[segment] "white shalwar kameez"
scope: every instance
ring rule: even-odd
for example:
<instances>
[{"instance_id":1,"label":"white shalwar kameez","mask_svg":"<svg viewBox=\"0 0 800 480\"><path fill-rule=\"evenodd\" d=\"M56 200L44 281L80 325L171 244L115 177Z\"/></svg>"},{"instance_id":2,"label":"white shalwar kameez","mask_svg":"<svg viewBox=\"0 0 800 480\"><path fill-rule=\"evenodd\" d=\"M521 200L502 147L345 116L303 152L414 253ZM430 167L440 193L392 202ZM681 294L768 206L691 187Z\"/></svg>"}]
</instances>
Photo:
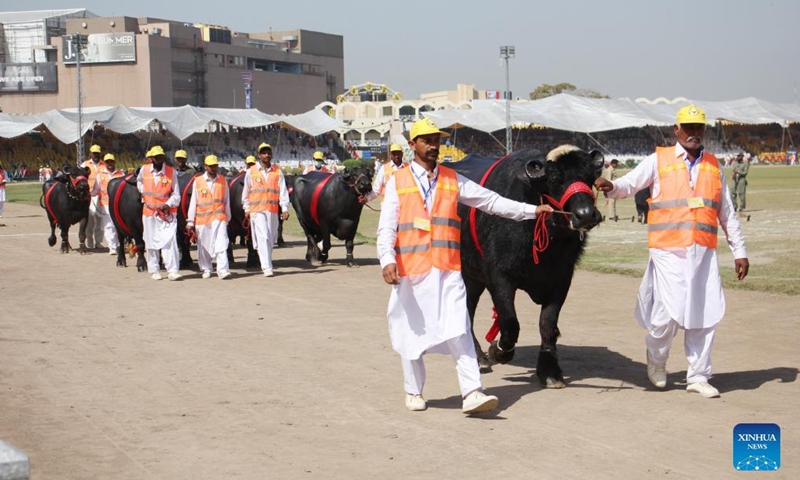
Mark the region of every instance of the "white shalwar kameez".
<instances>
[{"instance_id":1,"label":"white shalwar kameez","mask_svg":"<svg viewBox=\"0 0 800 480\"><path fill-rule=\"evenodd\" d=\"M411 394L422 394L425 380L425 369L423 358L424 353L450 353L456 363L456 368L462 397L481 388L480 375L467 307L466 288L460 271L443 271L433 267L426 274L401 276L398 285L393 285L387 312L390 336L393 348L401 357L404 376L405 392ZM519 221L536 218L535 206L506 199L458 174L458 202L492 214ZM393 176L386 185L378 230L377 249L382 268L396 262L394 250L399 216L399 200ZM411 168L428 212L432 208L437 190L435 186L426 199L422 192L430 190L430 182L423 167L413 162L405 168Z\"/></svg>"},{"instance_id":2,"label":"white shalwar kameez","mask_svg":"<svg viewBox=\"0 0 800 480\"><path fill-rule=\"evenodd\" d=\"M209 225L197 225L195 229L197 237L198 265L203 272L211 273L213 271L212 258L216 259L218 275L228 273L229 267L227 252L229 241L227 229L231 216L229 190L226 189L224 197L226 220L213 219ZM198 195L197 186L197 180L193 184L193 191L187 213L187 224L194 225L196 214L196 207ZM209 188L208 196L214 199L214 190L218 185L209 176L207 172L202 175Z\"/></svg>"},{"instance_id":3,"label":"white shalwar kameez","mask_svg":"<svg viewBox=\"0 0 800 480\"><path fill-rule=\"evenodd\" d=\"M179 267L178 260L179 256L176 237L177 225L177 215L169 214L166 221L155 215L151 216L142 215L146 252L146 257L149 273L153 274L159 272L159 250L165 266L168 273L178 273ZM140 193L143 192L143 178L142 173L146 168L151 170L155 182L161 182L167 165L162 166L161 171L155 171L151 163L142 167L137 178L137 187ZM177 170L173 169L172 182L173 189L166 205L171 208L180 206L180 197Z\"/></svg>"},{"instance_id":4,"label":"white shalwar kameez","mask_svg":"<svg viewBox=\"0 0 800 480\"><path fill-rule=\"evenodd\" d=\"M102 172L106 171L105 163L95 163L95 168L97 171L95 178L95 188L92 192L98 192L98 195L92 195L90 203L89 212L87 219L86 233L87 245L90 248L100 247L104 236L104 227L101 210L99 203L99 188L97 176ZM93 160L87 160L87 162L93 162Z\"/></svg>"},{"instance_id":5,"label":"white shalwar kameez","mask_svg":"<svg viewBox=\"0 0 800 480\"><path fill-rule=\"evenodd\" d=\"M280 213L262 212L250 213L250 227L254 249L258 251L262 271L266 273L273 270L272 256L273 246L277 240L278 225ZM280 212L288 212L290 203L288 192L282 172L279 169L279 200ZM242 202L244 211L249 212L249 192L252 187L251 177L249 170L244 176L244 187L242 193ZM266 179L267 171L260 162L257 163L258 169Z\"/></svg>"},{"instance_id":6,"label":"white shalwar kameez","mask_svg":"<svg viewBox=\"0 0 800 480\"><path fill-rule=\"evenodd\" d=\"M119 245L117 232L109 213L110 203L110 199L106 198L107 205L101 206L99 193L97 197L93 197L93 201L97 199L96 211L98 216L96 217L99 222L101 228L105 239L110 251L115 252ZM108 176L109 180L113 178L113 174L120 171L109 172L106 170L98 173L95 185L98 191L101 189L100 184L100 176ZM105 195L108 195L106 191Z\"/></svg>"},{"instance_id":7,"label":"white shalwar kameez","mask_svg":"<svg viewBox=\"0 0 800 480\"><path fill-rule=\"evenodd\" d=\"M366 198L368 202L371 201L380 196L385 188L388 181L385 173L387 168L394 172L400 169L404 168L405 164L401 164L400 166L395 165L393 161L390 160L380 166L373 180L371 192L367 194Z\"/></svg>"},{"instance_id":8,"label":"white shalwar kameez","mask_svg":"<svg viewBox=\"0 0 800 480\"><path fill-rule=\"evenodd\" d=\"M649 262L640 287L634 314L639 324L649 331L646 335L646 345L652 362L657 365L666 365L672 341L679 329L685 329L684 340L685 353L689 363L687 383L706 382L711 376L712 364L710 355L716 326L725 314L725 302L719 270L716 249L694 244L688 247L674 248L649 248ZM618 199L630 197L638 191L651 186L651 197L655 198L660 193L657 153L646 158L630 173L612 182L615 188L607 194L609 198ZM726 234L728 243L735 259L747 258L744 240L724 175L720 168L720 177L722 185L721 203L718 215L719 225ZM692 188L700 166L699 159L690 166L686 152L680 144L676 144L675 155L683 157L690 170Z\"/></svg>"}]
</instances>

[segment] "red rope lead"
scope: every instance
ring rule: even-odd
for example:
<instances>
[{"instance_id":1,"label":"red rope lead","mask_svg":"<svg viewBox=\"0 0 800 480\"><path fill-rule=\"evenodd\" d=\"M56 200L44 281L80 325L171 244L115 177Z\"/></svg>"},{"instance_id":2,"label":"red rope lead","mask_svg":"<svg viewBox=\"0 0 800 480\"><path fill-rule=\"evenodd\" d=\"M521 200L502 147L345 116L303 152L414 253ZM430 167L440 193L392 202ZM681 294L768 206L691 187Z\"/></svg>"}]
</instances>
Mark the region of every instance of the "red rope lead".
<instances>
[{"instance_id":1,"label":"red rope lead","mask_svg":"<svg viewBox=\"0 0 800 480\"><path fill-rule=\"evenodd\" d=\"M539 264L539 253L543 252L549 248L550 237L546 222L547 215L546 213L537 217L533 236L532 255L534 264ZM569 185L562 196L560 201L546 194L541 195L545 200L558 210L555 213L562 213L567 219L570 213L564 211L564 206L571 197L579 193L588 193L594 200L594 193L584 182L575 182Z\"/></svg>"}]
</instances>

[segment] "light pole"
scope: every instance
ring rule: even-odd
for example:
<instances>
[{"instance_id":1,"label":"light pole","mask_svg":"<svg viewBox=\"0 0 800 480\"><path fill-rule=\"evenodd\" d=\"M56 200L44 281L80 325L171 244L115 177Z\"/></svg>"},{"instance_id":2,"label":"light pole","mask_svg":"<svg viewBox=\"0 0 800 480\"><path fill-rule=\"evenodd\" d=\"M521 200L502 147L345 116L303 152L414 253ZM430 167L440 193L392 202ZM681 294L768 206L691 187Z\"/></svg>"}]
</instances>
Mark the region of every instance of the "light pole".
<instances>
[{"instance_id":1,"label":"light pole","mask_svg":"<svg viewBox=\"0 0 800 480\"><path fill-rule=\"evenodd\" d=\"M81 165L83 161L84 151L82 124L82 91L81 68L81 58L83 46L86 42L87 36L76 33L73 37L73 43L75 43L76 49L76 65L77 87L77 110L78 118L77 127L78 138L76 147L77 149L77 166Z\"/></svg>"},{"instance_id":2,"label":"light pole","mask_svg":"<svg viewBox=\"0 0 800 480\"><path fill-rule=\"evenodd\" d=\"M504 93L506 118L506 153L510 155L512 148L511 124L510 107L510 101L511 97L509 67L509 59L515 57L515 46L500 46L500 56L505 60L505 72L506 88Z\"/></svg>"}]
</instances>

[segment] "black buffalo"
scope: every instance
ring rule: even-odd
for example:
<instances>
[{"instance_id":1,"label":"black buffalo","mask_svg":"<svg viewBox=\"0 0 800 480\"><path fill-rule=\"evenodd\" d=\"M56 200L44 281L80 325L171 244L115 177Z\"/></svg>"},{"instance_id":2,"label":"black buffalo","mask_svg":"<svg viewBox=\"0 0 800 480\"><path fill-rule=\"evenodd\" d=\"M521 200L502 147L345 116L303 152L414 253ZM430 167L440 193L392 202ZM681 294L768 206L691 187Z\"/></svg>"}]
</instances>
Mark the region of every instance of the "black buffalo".
<instances>
[{"instance_id":1,"label":"black buffalo","mask_svg":"<svg viewBox=\"0 0 800 480\"><path fill-rule=\"evenodd\" d=\"M126 245L131 241L137 254L137 272L143 272L147 270L146 260L144 256L145 244L143 237L143 223L142 219L143 205L141 195L137 188L137 175L129 174L123 177L111 179L108 184L109 206L109 214L115 226L119 242L117 253L117 267L127 267L125 252Z\"/></svg>"},{"instance_id":2,"label":"black buffalo","mask_svg":"<svg viewBox=\"0 0 800 480\"><path fill-rule=\"evenodd\" d=\"M485 180L484 186L507 198L532 204L541 204L546 195L555 198L554 209L565 213L548 214L539 224L533 220L518 222L490 215L459 204L459 214L462 220L461 249L463 275L467 290L468 309L472 320L482 292L488 289L496 310L500 336L499 341L493 341L489 348L489 358L505 364L512 359L519 335L520 327L514 305L516 290L524 290L531 299L542 307L539 320L541 344L536 371L540 384L552 388L564 388L563 374L558 363L556 342L560 333L558 327L559 314L568 294L576 263L583 252L587 231L603 220L590 187L602 171L603 157L599 152L588 153L573 147L559 147L547 157L533 149L520 150L506 157L498 163ZM460 162L451 164L453 168L474 181L480 182L495 159L470 155ZM559 203L570 185L579 192L567 198L564 206ZM476 346L484 360L483 353L476 339Z\"/></svg>"},{"instance_id":3,"label":"black buffalo","mask_svg":"<svg viewBox=\"0 0 800 480\"><path fill-rule=\"evenodd\" d=\"M313 263L326 262L331 245L330 240L331 235L345 241L346 251L346 262L349 267L355 266L353 255L353 242L358 226L363 205L358 200L360 196L371 192L371 179L370 170L363 168L345 168L344 172L333 174L314 172L295 178L291 201L298 219L306 235L308 243L306 259ZM326 182L320 193L317 204L317 214L318 224L314 219L312 213L312 201L316 188L322 181ZM322 241L321 249L317 244Z\"/></svg>"},{"instance_id":4,"label":"black buffalo","mask_svg":"<svg viewBox=\"0 0 800 480\"><path fill-rule=\"evenodd\" d=\"M87 253L86 244L86 229L91 196L88 181L89 169L79 167L72 169L67 167L64 172L43 184L40 204L46 211L51 230L51 234L48 239L49 246L54 246L56 242L55 227L59 228L62 241L60 249L61 253L68 253L71 248L68 238L69 229L72 224L79 223L79 252L83 254Z\"/></svg>"},{"instance_id":5,"label":"black buffalo","mask_svg":"<svg viewBox=\"0 0 800 480\"><path fill-rule=\"evenodd\" d=\"M231 220L228 224L228 235L231 243L228 250L229 262L233 261L232 245L236 242L237 236L242 244L246 246L248 251L246 263L246 268L259 267L259 260L257 256L257 252L253 249L252 239L249 224L245 219L245 215L242 200L242 193L244 186L244 177L247 173L242 171L229 180L229 190L231 214Z\"/></svg>"},{"instance_id":6,"label":"black buffalo","mask_svg":"<svg viewBox=\"0 0 800 480\"><path fill-rule=\"evenodd\" d=\"M641 223L647 224L647 218L649 211L649 205L648 201L651 197L651 193L650 188L646 188L639 191L635 194L635 202L637 213L637 218L640 224Z\"/></svg>"}]
</instances>

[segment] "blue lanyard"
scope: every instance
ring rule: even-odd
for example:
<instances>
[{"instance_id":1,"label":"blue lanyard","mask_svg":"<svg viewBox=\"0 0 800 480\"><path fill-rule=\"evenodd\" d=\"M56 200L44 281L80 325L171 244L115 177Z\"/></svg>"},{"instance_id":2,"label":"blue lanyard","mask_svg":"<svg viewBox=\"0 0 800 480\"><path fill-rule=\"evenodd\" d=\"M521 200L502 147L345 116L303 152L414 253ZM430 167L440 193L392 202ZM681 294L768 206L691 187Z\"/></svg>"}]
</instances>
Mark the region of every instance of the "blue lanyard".
<instances>
[{"instance_id":1,"label":"blue lanyard","mask_svg":"<svg viewBox=\"0 0 800 480\"><path fill-rule=\"evenodd\" d=\"M435 171L434 178L430 182L429 188L426 190L421 179L418 179L420 187L422 191L423 195L423 201L426 208L429 208L428 201L430 196L435 188L436 184L438 180L438 167Z\"/></svg>"}]
</instances>

